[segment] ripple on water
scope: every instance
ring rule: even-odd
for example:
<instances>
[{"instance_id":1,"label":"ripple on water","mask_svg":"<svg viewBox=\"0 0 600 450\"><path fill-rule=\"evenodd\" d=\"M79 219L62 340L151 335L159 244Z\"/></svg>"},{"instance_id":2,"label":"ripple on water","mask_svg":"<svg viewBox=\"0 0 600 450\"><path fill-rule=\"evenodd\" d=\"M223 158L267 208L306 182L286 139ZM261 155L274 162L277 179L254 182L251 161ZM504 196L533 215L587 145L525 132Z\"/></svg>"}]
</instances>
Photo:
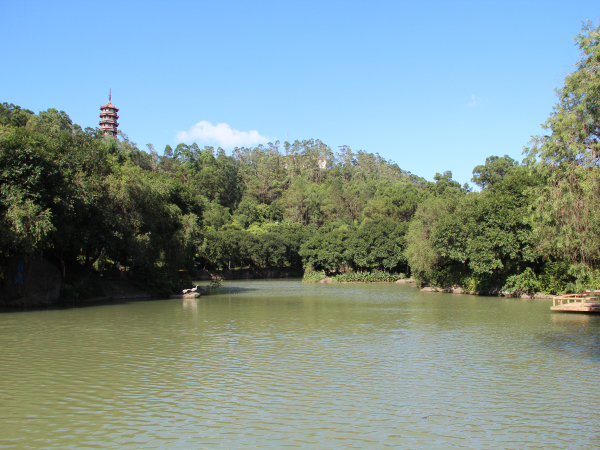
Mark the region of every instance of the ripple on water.
<instances>
[{"instance_id":1,"label":"ripple on water","mask_svg":"<svg viewBox=\"0 0 600 450\"><path fill-rule=\"evenodd\" d=\"M550 314L548 301L503 300L441 294L424 295L407 285L305 285L290 280L264 281L227 282L218 294L193 300L168 300L72 309L0 314L0 448L118 448L263 447L374 448L387 446L411 448L593 448L599 445L597 410L600 396L593 387L599 366L598 349L599 319L591 316L568 317Z\"/></svg>"}]
</instances>

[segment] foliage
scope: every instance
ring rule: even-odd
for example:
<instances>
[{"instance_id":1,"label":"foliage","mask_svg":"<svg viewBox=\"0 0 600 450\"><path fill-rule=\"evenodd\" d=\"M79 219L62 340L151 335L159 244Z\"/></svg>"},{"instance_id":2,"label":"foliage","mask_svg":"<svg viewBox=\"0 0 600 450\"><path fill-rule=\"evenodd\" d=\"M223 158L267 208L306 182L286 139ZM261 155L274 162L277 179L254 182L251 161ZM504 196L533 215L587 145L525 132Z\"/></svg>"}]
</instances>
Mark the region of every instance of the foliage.
<instances>
[{"instance_id":1,"label":"foliage","mask_svg":"<svg viewBox=\"0 0 600 450\"><path fill-rule=\"evenodd\" d=\"M321 232L316 234L302 246L299 253L302 257L306 265L309 265L317 270L324 270L333 271L350 262L351 257L347 249L351 235L346 225L327 232Z\"/></svg>"},{"instance_id":2,"label":"foliage","mask_svg":"<svg viewBox=\"0 0 600 450\"><path fill-rule=\"evenodd\" d=\"M132 284L154 295L164 295L181 294L183 289L188 289L193 286L192 280L189 275L180 276L180 274L171 275L164 271L148 270L138 270L135 277L131 281Z\"/></svg>"},{"instance_id":3,"label":"foliage","mask_svg":"<svg viewBox=\"0 0 600 450\"><path fill-rule=\"evenodd\" d=\"M414 215L419 205L427 197L428 193L417 185L413 183L400 183L392 184L388 182L380 186L377 190L374 197L366 206L363 212L364 217L376 221L388 219L403 222L409 222Z\"/></svg>"},{"instance_id":4,"label":"foliage","mask_svg":"<svg viewBox=\"0 0 600 450\"><path fill-rule=\"evenodd\" d=\"M402 273L392 273L376 270L374 271L354 271L333 275L331 280L335 283L344 283L348 282L365 283L392 282L406 278L406 274ZM326 277L325 271L305 271L302 281L306 283L317 283Z\"/></svg>"},{"instance_id":5,"label":"foliage","mask_svg":"<svg viewBox=\"0 0 600 450\"><path fill-rule=\"evenodd\" d=\"M600 268L595 268L593 269L583 263L570 265L569 274L575 281L567 284L567 290L574 292L582 292L585 290L600 290Z\"/></svg>"},{"instance_id":6,"label":"foliage","mask_svg":"<svg viewBox=\"0 0 600 450\"><path fill-rule=\"evenodd\" d=\"M221 287L222 285L222 279L217 274L211 281L207 287L207 290L216 289Z\"/></svg>"},{"instance_id":7,"label":"foliage","mask_svg":"<svg viewBox=\"0 0 600 450\"><path fill-rule=\"evenodd\" d=\"M333 277L333 282L339 283L348 282L375 283L373 282L394 282L405 277L405 274L393 273L375 270L377 271L369 272L363 271L340 274Z\"/></svg>"},{"instance_id":8,"label":"foliage","mask_svg":"<svg viewBox=\"0 0 600 450\"><path fill-rule=\"evenodd\" d=\"M411 222L408 230L405 254L412 273L413 277L418 284L428 283L434 276L437 268L441 261L441 256L434 245L432 233L436 224L441 217L452 212L455 207L453 198L449 199L438 198L432 197L420 205L415 214L414 218Z\"/></svg>"},{"instance_id":9,"label":"foliage","mask_svg":"<svg viewBox=\"0 0 600 450\"><path fill-rule=\"evenodd\" d=\"M405 237L408 227L407 222L399 222L389 219L384 219L380 221L374 221L366 219L354 233L348 244L348 253L354 266L362 268L373 269L379 268L391 270L399 266L406 266L406 261L404 253L405 245Z\"/></svg>"},{"instance_id":10,"label":"foliage","mask_svg":"<svg viewBox=\"0 0 600 450\"><path fill-rule=\"evenodd\" d=\"M34 115L33 111L21 108L20 106L5 102L0 104L0 125L10 125L16 127L26 127L28 120Z\"/></svg>"},{"instance_id":11,"label":"foliage","mask_svg":"<svg viewBox=\"0 0 600 450\"><path fill-rule=\"evenodd\" d=\"M574 292L576 288L575 284L577 280L575 276L571 273L571 266L567 260L561 260L563 261L547 262L538 277L539 283L539 290L542 292L554 294L569 292Z\"/></svg>"},{"instance_id":12,"label":"foliage","mask_svg":"<svg viewBox=\"0 0 600 450\"><path fill-rule=\"evenodd\" d=\"M449 259L465 265L475 275L499 273L509 273L521 264L534 261L536 255L529 225L524 221L531 201L523 192L532 179L523 171L518 175L513 175L503 183L478 195L468 195L459 202L454 212L439 219L433 231L433 244L443 258Z\"/></svg>"},{"instance_id":13,"label":"foliage","mask_svg":"<svg viewBox=\"0 0 600 450\"><path fill-rule=\"evenodd\" d=\"M340 147L337 153L320 140L269 143L251 148L236 148L229 157L221 148L182 143L159 154L151 143L142 151L122 131L117 138L103 135L98 129L82 129L64 112L52 108L37 114L13 104L0 104L0 262L13 255L44 256L69 271L82 271L84 277L108 264L127 266L135 281L156 292L169 293L177 284L180 272L190 273L197 268L274 267L306 268L305 280L319 280L323 271L338 274L335 280L387 280L395 277L382 271L409 273L419 284L460 285L466 290L484 292L507 288L530 292L536 289L558 292L599 286L600 240L600 130L600 29L587 24L577 39L582 55L575 72L568 76L558 94L558 102L545 125L548 134L534 138L526 152L525 167L508 156L491 156L474 168L472 181L482 189L478 193L452 179L451 171L435 174L433 183L413 175L377 154Z\"/></svg>"},{"instance_id":14,"label":"foliage","mask_svg":"<svg viewBox=\"0 0 600 450\"><path fill-rule=\"evenodd\" d=\"M522 273L513 275L507 278L505 285L503 287L504 290L518 294L532 294L539 290L540 286L539 280L537 276L529 266Z\"/></svg>"},{"instance_id":15,"label":"foliage","mask_svg":"<svg viewBox=\"0 0 600 450\"><path fill-rule=\"evenodd\" d=\"M539 243L540 252L560 259L566 258L575 263L582 263L589 267L595 266L600 260L600 217L596 212L600 206L599 184L600 128L600 108L598 102L600 95L600 27L594 29L589 21L577 38L581 54L576 71L567 76L563 87L557 91L558 101L544 127L550 134L534 138L525 152L527 156L526 161L531 168L540 174L544 181L533 188L536 199L532 224Z\"/></svg>"},{"instance_id":16,"label":"foliage","mask_svg":"<svg viewBox=\"0 0 600 450\"><path fill-rule=\"evenodd\" d=\"M307 283L317 283L321 281L321 280L325 278L325 273L322 269L321 271L308 271L304 273L303 277L302 282Z\"/></svg>"},{"instance_id":17,"label":"foliage","mask_svg":"<svg viewBox=\"0 0 600 450\"><path fill-rule=\"evenodd\" d=\"M483 189L491 187L501 182L505 175L512 172L513 168L519 165L517 161L514 160L507 155L502 156L504 157L492 156L486 158L485 165L478 165L473 170L473 177L471 181Z\"/></svg>"}]
</instances>

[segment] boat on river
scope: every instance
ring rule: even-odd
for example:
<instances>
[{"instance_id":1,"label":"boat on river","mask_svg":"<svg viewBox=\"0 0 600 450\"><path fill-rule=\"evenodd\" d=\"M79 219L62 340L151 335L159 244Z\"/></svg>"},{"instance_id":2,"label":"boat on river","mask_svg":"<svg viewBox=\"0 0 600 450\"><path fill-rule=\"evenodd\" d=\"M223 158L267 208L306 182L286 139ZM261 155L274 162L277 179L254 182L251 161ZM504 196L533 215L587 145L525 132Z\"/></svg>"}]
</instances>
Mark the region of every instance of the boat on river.
<instances>
[{"instance_id":1,"label":"boat on river","mask_svg":"<svg viewBox=\"0 0 600 450\"><path fill-rule=\"evenodd\" d=\"M600 312L600 291L597 290L593 291L587 290L582 293L557 295L553 299L553 305L550 309L554 311L573 312L585 312L589 313Z\"/></svg>"}]
</instances>

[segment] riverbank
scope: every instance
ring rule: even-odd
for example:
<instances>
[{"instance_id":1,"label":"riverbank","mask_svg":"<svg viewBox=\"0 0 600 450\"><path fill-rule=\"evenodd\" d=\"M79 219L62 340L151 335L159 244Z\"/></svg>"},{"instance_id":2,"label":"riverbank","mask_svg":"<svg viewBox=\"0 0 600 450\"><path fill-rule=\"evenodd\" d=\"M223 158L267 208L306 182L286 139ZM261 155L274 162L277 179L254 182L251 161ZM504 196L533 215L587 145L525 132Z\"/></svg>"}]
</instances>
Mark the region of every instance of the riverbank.
<instances>
[{"instance_id":1,"label":"riverbank","mask_svg":"<svg viewBox=\"0 0 600 450\"><path fill-rule=\"evenodd\" d=\"M61 279L59 270L45 261L35 261L35 264L26 262L23 284L11 289L0 290L0 305L0 309L17 309L40 308L56 306L98 303L127 300L145 300L165 297L141 286L139 282L135 283L128 279L121 278L117 271L117 275L106 273L102 276L96 273L85 282L87 296L74 289L65 296L65 289L75 285L65 284ZM303 275L301 270L290 268L246 268L219 271L213 270L200 270L191 275L192 282L220 280L239 280L281 278L299 278Z\"/></svg>"},{"instance_id":2,"label":"riverbank","mask_svg":"<svg viewBox=\"0 0 600 450\"><path fill-rule=\"evenodd\" d=\"M378 270L375 270L371 272L366 271L348 272L331 272L327 274L324 270L322 271L311 271L304 273L302 280L303 283L319 283L323 284L336 283L385 283L406 282L411 282L405 273L391 273Z\"/></svg>"},{"instance_id":3,"label":"riverbank","mask_svg":"<svg viewBox=\"0 0 600 450\"><path fill-rule=\"evenodd\" d=\"M538 292L530 294L528 293L514 293L502 291L488 292L468 291L464 291L460 286L456 286L447 288L441 288L428 286L420 289L420 292L436 292L466 295L474 295L496 297L518 298L527 299L553 299L555 295Z\"/></svg>"},{"instance_id":4,"label":"riverbank","mask_svg":"<svg viewBox=\"0 0 600 450\"><path fill-rule=\"evenodd\" d=\"M162 297L150 293L131 284L125 279L117 280L98 280L94 281L94 286L100 294L95 296L80 298L72 298L56 297L56 298L24 296L11 301L6 301L0 302L0 309L33 309L58 306L79 305L97 303L115 302L125 300L147 300Z\"/></svg>"},{"instance_id":5,"label":"riverbank","mask_svg":"<svg viewBox=\"0 0 600 450\"><path fill-rule=\"evenodd\" d=\"M287 278L301 278L304 272L300 269L288 268L261 268L251 267L253 268L229 269L220 271L218 270L197 270L193 276L194 280L208 281L216 279L226 280L247 279Z\"/></svg>"},{"instance_id":6,"label":"riverbank","mask_svg":"<svg viewBox=\"0 0 600 450\"><path fill-rule=\"evenodd\" d=\"M394 281L338 281L334 279L336 278L330 277L320 279L319 283L322 284L390 284L388 283L406 284L415 283L414 279L401 279Z\"/></svg>"}]
</instances>

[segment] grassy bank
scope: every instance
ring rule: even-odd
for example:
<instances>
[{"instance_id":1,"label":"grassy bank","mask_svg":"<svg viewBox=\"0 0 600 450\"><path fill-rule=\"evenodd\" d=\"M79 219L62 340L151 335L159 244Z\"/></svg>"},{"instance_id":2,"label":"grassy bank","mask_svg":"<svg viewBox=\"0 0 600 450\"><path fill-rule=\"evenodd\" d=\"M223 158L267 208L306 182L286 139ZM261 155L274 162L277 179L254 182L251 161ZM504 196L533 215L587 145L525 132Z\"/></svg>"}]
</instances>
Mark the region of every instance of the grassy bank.
<instances>
[{"instance_id":1,"label":"grassy bank","mask_svg":"<svg viewBox=\"0 0 600 450\"><path fill-rule=\"evenodd\" d=\"M317 283L327 278L331 280L332 283L368 283L391 282L406 278L406 274L402 273L391 273L380 271L367 272L365 271L345 273L337 274L328 278L324 271L311 271L304 274L302 282L307 283Z\"/></svg>"}]
</instances>

